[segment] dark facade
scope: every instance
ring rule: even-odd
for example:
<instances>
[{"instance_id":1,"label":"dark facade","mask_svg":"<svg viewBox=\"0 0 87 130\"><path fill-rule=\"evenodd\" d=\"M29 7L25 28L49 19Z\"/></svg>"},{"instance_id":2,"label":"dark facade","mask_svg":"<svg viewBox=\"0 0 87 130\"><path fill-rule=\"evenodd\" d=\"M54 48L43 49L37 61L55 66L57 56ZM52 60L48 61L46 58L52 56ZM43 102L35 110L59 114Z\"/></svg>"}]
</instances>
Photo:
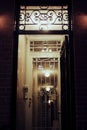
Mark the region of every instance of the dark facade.
<instances>
[{"instance_id":1,"label":"dark facade","mask_svg":"<svg viewBox=\"0 0 87 130\"><path fill-rule=\"evenodd\" d=\"M15 127L15 96L16 98L15 91L15 84L13 84L13 80L15 79L13 67L13 63L16 64L16 60L14 58L14 33L14 26L15 10L15 6L17 1L13 0L6 0L8 1L3 0L1 4L0 5L0 129L3 130L10 130L13 124ZM86 8L87 2L84 1L86 0L76 0L78 1L73 0L72 3L72 9L73 29L73 37L74 57L74 78L75 102L75 116L76 130L86 130L87 128L87 83L87 62L86 58L87 52L87 10ZM56 4L55 0L53 1L51 2ZM32 3L34 4L33 0ZM47 4L50 2L46 3Z\"/></svg>"}]
</instances>

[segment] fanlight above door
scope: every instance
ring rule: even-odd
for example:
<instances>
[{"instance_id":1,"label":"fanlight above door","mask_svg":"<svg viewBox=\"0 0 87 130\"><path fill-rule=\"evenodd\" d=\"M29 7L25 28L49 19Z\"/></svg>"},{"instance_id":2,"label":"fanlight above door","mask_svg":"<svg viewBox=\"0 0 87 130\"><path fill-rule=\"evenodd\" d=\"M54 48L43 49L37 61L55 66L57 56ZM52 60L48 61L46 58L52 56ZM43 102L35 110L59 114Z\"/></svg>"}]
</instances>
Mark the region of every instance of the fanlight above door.
<instances>
[{"instance_id":1,"label":"fanlight above door","mask_svg":"<svg viewBox=\"0 0 87 130\"><path fill-rule=\"evenodd\" d=\"M68 24L69 24L68 19L68 7L66 6L21 6L20 9L19 25L19 30L29 31L30 29L30 31L35 30L33 31L38 30L46 30L44 31L51 30L67 30L69 29Z\"/></svg>"}]
</instances>

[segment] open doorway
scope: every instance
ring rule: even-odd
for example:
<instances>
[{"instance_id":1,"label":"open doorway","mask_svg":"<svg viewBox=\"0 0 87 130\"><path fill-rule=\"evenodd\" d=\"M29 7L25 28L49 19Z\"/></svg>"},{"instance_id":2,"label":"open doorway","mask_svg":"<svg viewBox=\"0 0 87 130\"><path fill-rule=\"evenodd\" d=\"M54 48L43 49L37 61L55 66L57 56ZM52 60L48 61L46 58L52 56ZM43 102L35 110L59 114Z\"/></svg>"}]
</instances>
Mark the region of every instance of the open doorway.
<instances>
[{"instance_id":1,"label":"open doorway","mask_svg":"<svg viewBox=\"0 0 87 130\"><path fill-rule=\"evenodd\" d=\"M19 129L24 130L61 130L61 126L62 116L61 111L62 113L62 105L64 109L66 107L66 103L63 101L67 99L63 96L66 94L66 89L64 89L64 80L66 81L65 77L67 77L65 73L66 69L64 69L66 65L66 56L67 52L66 45L68 44L68 40L69 36L64 34L62 35L54 35L50 34L52 35L19 35L18 46L18 59L17 80L17 103L16 114L17 112L16 121L16 129L19 130Z\"/></svg>"}]
</instances>

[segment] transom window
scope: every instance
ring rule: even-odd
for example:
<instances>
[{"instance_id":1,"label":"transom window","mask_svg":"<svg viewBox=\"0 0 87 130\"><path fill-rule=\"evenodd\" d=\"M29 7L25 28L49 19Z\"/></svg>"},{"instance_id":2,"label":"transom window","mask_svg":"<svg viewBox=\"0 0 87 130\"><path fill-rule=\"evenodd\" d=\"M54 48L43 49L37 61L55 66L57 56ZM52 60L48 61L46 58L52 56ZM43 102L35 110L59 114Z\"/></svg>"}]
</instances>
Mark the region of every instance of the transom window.
<instances>
[{"instance_id":1,"label":"transom window","mask_svg":"<svg viewBox=\"0 0 87 130\"><path fill-rule=\"evenodd\" d=\"M60 41L31 41L30 44L30 51L33 52L54 52L59 51L60 53L61 47L62 45Z\"/></svg>"},{"instance_id":2,"label":"transom window","mask_svg":"<svg viewBox=\"0 0 87 130\"><path fill-rule=\"evenodd\" d=\"M68 6L20 6L20 10L19 25L19 30L27 31L28 29L28 31L43 30L68 30L69 28L68 13Z\"/></svg>"}]
</instances>

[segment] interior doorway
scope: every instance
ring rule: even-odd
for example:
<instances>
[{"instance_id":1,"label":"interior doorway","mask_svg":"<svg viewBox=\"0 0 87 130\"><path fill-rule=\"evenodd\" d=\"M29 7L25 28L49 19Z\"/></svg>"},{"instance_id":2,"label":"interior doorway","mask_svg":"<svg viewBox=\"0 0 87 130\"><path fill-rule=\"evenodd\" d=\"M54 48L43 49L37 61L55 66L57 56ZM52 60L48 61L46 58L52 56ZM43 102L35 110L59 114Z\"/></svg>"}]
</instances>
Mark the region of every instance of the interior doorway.
<instances>
[{"instance_id":1,"label":"interior doorway","mask_svg":"<svg viewBox=\"0 0 87 130\"><path fill-rule=\"evenodd\" d=\"M66 41L66 36L68 40L68 35L54 35L50 34L52 35L19 35L18 46L18 59L17 80L17 105L16 112L17 110L16 123L16 129L19 130L19 129L24 130L61 130L61 123L62 113L61 115L62 107L62 103L64 104L61 97L63 91L63 87L61 85L61 81L63 81L61 74L64 71L65 71L61 65L61 57L65 56L66 50L65 46L68 41ZM63 70L62 72L61 70L61 66ZM66 89L65 92L66 94Z\"/></svg>"}]
</instances>

